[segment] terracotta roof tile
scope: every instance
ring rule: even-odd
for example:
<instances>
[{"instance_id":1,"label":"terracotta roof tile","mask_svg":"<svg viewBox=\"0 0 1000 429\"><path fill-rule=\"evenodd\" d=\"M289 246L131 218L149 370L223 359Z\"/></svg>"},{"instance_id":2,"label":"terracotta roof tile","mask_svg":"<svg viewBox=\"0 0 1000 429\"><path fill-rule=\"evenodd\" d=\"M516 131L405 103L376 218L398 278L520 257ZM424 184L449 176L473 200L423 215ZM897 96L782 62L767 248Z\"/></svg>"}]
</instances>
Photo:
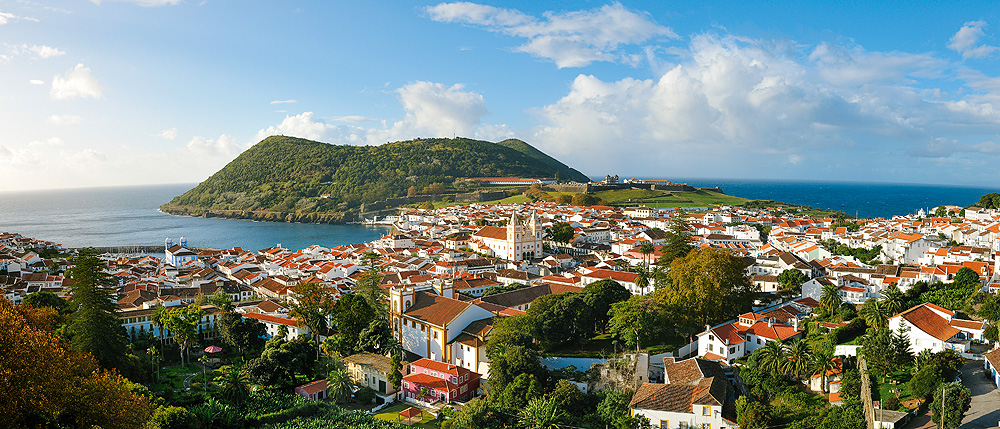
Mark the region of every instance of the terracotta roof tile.
<instances>
[{"instance_id":1,"label":"terracotta roof tile","mask_svg":"<svg viewBox=\"0 0 1000 429\"><path fill-rule=\"evenodd\" d=\"M414 293L414 303L403 313L406 315L436 326L444 327L461 314L471 305L471 303L445 297L423 291L419 291Z\"/></svg>"}]
</instances>

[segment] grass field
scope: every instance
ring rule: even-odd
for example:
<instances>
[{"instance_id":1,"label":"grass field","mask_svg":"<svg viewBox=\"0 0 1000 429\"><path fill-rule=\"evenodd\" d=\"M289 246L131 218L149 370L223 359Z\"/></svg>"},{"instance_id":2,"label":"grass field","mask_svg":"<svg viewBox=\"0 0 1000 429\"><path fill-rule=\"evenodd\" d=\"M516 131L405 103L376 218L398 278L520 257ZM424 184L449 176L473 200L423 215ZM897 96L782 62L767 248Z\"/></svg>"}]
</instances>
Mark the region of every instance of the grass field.
<instances>
[{"instance_id":1,"label":"grass field","mask_svg":"<svg viewBox=\"0 0 1000 429\"><path fill-rule=\"evenodd\" d=\"M435 209L454 206L464 206L474 204L485 204L489 205L494 204L530 203L531 199L523 195L517 195L498 200L481 202L471 203L464 202L460 203L452 202L435 201L434 204Z\"/></svg>"},{"instance_id":2,"label":"grass field","mask_svg":"<svg viewBox=\"0 0 1000 429\"><path fill-rule=\"evenodd\" d=\"M738 205L748 200L716 192L700 190L691 192L673 191L661 191L630 189L597 192L593 194L611 204L622 205L644 205L656 208L699 207L706 206L729 205Z\"/></svg>"},{"instance_id":3,"label":"grass field","mask_svg":"<svg viewBox=\"0 0 1000 429\"><path fill-rule=\"evenodd\" d=\"M396 414L408 408L412 405L410 403L401 402L383 409L374 417L378 419L395 423L399 422L400 417ZM436 424L432 423L433 417L430 413L425 412L419 424L415 422L410 426L420 428L437 428Z\"/></svg>"}]
</instances>

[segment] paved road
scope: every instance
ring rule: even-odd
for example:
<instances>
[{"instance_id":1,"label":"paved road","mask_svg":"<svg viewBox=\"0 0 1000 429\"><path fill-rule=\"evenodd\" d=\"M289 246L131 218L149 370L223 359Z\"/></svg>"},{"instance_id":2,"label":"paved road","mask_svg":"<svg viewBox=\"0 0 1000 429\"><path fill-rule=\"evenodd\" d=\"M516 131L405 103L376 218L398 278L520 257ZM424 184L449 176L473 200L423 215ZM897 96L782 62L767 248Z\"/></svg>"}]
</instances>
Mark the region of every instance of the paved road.
<instances>
[{"instance_id":1,"label":"paved road","mask_svg":"<svg viewBox=\"0 0 1000 429\"><path fill-rule=\"evenodd\" d=\"M972 396L971 407L963 420L962 429L974 429L997 428L1000 421L1000 394L995 387L984 375L984 362L977 360L969 360L962 370L963 384L970 389Z\"/></svg>"}]
</instances>

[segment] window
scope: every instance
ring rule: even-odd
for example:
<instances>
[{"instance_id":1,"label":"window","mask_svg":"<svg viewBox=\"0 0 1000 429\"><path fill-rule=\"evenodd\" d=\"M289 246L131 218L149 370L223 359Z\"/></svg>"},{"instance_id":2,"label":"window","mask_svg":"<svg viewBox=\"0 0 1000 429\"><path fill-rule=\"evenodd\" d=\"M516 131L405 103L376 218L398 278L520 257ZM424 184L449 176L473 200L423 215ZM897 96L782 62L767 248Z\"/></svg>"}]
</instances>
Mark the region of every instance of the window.
<instances>
[{"instance_id":1,"label":"window","mask_svg":"<svg viewBox=\"0 0 1000 429\"><path fill-rule=\"evenodd\" d=\"M667 420L661 420L660 419L659 426L661 429L665 429L669 428L669 421Z\"/></svg>"},{"instance_id":2,"label":"window","mask_svg":"<svg viewBox=\"0 0 1000 429\"><path fill-rule=\"evenodd\" d=\"M714 340L714 336L710 334L708 337L709 339L709 341L713 341Z\"/></svg>"},{"instance_id":3,"label":"window","mask_svg":"<svg viewBox=\"0 0 1000 429\"><path fill-rule=\"evenodd\" d=\"M759 338L756 339L756 344L760 345L761 343L761 339Z\"/></svg>"},{"instance_id":4,"label":"window","mask_svg":"<svg viewBox=\"0 0 1000 429\"><path fill-rule=\"evenodd\" d=\"M422 323L420 326L421 333L422 332L426 331L425 330L425 327Z\"/></svg>"},{"instance_id":5,"label":"window","mask_svg":"<svg viewBox=\"0 0 1000 429\"><path fill-rule=\"evenodd\" d=\"M710 351L714 351L714 349L713 344L709 344L708 346L708 350Z\"/></svg>"},{"instance_id":6,"label":"window","mask_svg":"<svg viewBox=\"0 0 1000 429\"><path fill-rule=\"evenodd\" d=\"M679 422L679 428L682 429L689 429L689 425L688 422L684 421L680 421L682 422Z\"/></svg>"},{"instance_id":7,"label":"window","mask_svg":"<svg viewBox=\"0 0 1000 429\"><path fill-rule=\"evenodd\" d=\"M711 424L709 423L703 423L702 425L702 429L711 429Z\"/></svg>"},{"instance_id":8,"label":"window","mask_svg":"<svg viewBox=\"0 0 1000 429\"><path fill-rule=\"evenodd\" d=\"M438 332L436 331L434 331L433 339L434 337L434 339L438 339Z\"/></svg>"},{"instance_id":9,"label":"window","mask_svg":"<svg viewBox=\"0 0 1000 429\"><path fill-rule=\"evenodd\" d=\"M701 407L703 408L702 412L703 416L710 416L711 414L711 407L707 406L705 406Z\"/></svg>"},{"instance_id":10,"label":"window","mask_svg":"<svg viewBox=\"0 0 1000 429\"><path fill-rule=\"evenodd\" d=\"M731 347L729 350L730 355L731 354L735 353L736 349L735 347Z\"/></svg>"}]
</instances>

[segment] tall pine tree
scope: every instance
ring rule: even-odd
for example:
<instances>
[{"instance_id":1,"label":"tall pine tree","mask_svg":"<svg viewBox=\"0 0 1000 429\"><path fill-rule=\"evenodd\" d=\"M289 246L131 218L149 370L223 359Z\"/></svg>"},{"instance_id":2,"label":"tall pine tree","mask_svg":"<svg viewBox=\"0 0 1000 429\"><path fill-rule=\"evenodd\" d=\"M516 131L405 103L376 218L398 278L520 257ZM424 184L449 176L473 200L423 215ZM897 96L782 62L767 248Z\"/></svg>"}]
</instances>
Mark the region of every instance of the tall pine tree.
<instances>
[{"instance_id":1,"label":"tall pine tree","mask_svg":"<svg viewBox=\"0 0 1000 429\"><path fill-rule=\"evenodd\" d=\"M117 307L110 288L113 284L113 278L105 271L106 263L99 258L93 249L81 249L73 261L73 266L67 272L68 276L73 282L69 289L71 295L70 302L74 309L67 328L72 343L76 348L94 356L102 368L117 368L125 363L126 342L124 329L117 314Z\"/></svg>"}]
</instances>

